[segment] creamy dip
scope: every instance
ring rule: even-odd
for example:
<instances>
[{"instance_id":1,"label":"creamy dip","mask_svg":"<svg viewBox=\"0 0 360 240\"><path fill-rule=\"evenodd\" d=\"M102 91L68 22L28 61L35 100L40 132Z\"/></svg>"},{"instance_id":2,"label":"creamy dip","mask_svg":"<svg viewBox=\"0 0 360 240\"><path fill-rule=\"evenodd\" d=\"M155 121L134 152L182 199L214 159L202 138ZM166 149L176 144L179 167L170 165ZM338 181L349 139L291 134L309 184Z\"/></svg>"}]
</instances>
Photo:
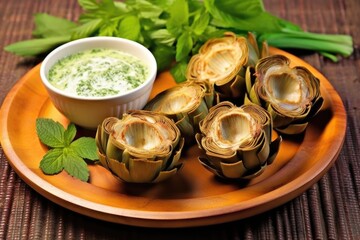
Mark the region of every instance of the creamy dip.
<instances>
[{"instance_id":1,"label":"creamy dip","mask_svg":"<svg viewBox=\"0 0 360 240\"><path fill-rule=\"evenodd\" d=\"M127 92L139 86L146 80L149 70L147 66L138 58L134 56L118 50L101 48L86 50L63 58L53 65L49 72L48 77L50 83L57 88L73 95L95 97L109 96Z\"/></svg>"}]
</instances>

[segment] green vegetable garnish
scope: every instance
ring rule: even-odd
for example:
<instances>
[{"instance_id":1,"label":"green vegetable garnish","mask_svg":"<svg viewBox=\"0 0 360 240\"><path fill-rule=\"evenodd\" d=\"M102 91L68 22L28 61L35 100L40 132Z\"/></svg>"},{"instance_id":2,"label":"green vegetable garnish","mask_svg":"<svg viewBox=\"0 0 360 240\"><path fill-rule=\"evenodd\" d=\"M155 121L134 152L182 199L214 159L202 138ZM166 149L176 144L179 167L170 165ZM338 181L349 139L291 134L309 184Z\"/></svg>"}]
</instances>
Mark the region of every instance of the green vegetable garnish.
<instances>
[{"instance_id":1,"label":"green vegetable garnish","mask_svg":"<svg viewBox=\"0 0 360 240\"><path fill-rule=\"evenodd\" d=\"M89 177L89 171L85 159L93 161L98 160L98 157L96 151L96 144L94 138L86 137L82 137L74 140L77 131L75 125L71 123L66 129L58 122L51 119L39 118L36 121L36 128L37 134L41 142L49 147L50 149L43 157L40 163L40 167L43 172L50 175L57 174L64 170L70 175L83 181L88 181Z\"/></svg>"},{"instance_id":2,"label":"green vegetable garnish","mask_svg":"<svg viewBox=\"0 0 360 240\"><path fill-rule=\"evenodd\" d=\"M252 31L257 37L258 42L266 41L269 45L281 48L295 48L316 51L334 61L338 60L337 55L350 56L353 51L353 43L350 35L319 34L303 31L300 27L290 22L275 16L265 10L262 0L228 0L224 1L218 0L128 0L121 2L110 0L78 0L80 5L84 11L76 23L68 20L41 13L35 15L35 29L33 33L36 39L19 42L6 46L4 50L23 56L32 56L49 52L55 47L71 40L93 36L110 36L126 38L139 42L150 49L156 57L159 71L169 68L178 83L185 80L186 66L190 58L209 38L223 36L224 32L230 31L243 36Z\"/></svg>"}]
</instances>

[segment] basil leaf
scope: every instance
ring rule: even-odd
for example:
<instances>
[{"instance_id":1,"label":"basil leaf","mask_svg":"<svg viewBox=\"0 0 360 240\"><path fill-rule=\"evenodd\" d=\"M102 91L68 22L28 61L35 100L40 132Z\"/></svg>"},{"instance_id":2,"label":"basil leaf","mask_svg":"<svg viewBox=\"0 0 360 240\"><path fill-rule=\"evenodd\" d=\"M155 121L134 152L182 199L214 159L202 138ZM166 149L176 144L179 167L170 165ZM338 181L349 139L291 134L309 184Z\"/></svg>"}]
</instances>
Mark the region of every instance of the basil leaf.
<instances>
[{"instance_id":1,"label":"basil leaf","mask_svg":"<svg viewBox=\"0 0 360 240\"><path fill-rule=\"evenodd\" d=\"M57 148L49 150L46 154L45 154L43 158L40 162L40 167L42 171L46 174L56 174L62 171L63 169L63 153L62 149L58 148Z\"/></svg>"},{"instance_id":2,"label":"basil leaf","mask_svg":"<svg viewBox=\"0 0 360 240\"><path fill-rule=\"evenodd\" d=\"M53 148L64 147L64 134L65 130L63 126L58 122L53 121L55 120L49 119L38 119L40 118L36 119L36 128L37 134L42 143L48 146Z\"/></svg>"},{"instance_id":3,"label":"basil leaf","mask_svg":"<svg viewBox=\"0 0 360 240\"><path fill-rule=\"evenodd\" d=\"M148 0L151 4L156 5L165 10L167 10L171 4L175 1L173 0Z\"/></svg>"},{"instance_id":4,"label":"basil leaf","mask_svg":"<svg viewBox=\"0 0 360 240\"><path fill-rule=\"evenodd\" d=\"M14 53L21 56L34 56L45 53L49 52L54 48L64 43L69 42L71 38L70 35L66 35L68 36L63 36L44 38L27 40L18 42L8 45L3 49L7 51Z\"/></svg>"},{"instance_id":5,"label":"basil leaf","mask_svg":"<svg viewBox=\"0 0 360 240\"><path fill-rule=\"evenodd\" d=\"M160 29L150 32L149 37L154 41L159 44L163 44L168 46L172 46L174 43L176 39L176 38L171 35L167 29Z\"/></svg>"},{"instance_id":6,"label":"basil leaf","mask_svg":"<svg viewBox=\"0 0 360 240\"><path fill-rule=\"evenodd\" d=\"M165 70L165 69L169 68L174 60L175 56L175 52L173 48L168 46L162 45L156 45L152 50L152 51L157 63L157 67L159 71Z\"/></svg>"},{"instance_id":7,"label":"basil leaf","mask_svg":"<svg viewBox=\"0 0 360 240\"><path fill-rule=\"evenodd\" d=\"M85 23L82 25L74 29L74 31L71 37L72 37L73 40L83 38L88 37L95 33L100 27L103 21L102 19L94 19L90 21Z\"/></svg>"},{"instance_id":8,"label":"basil leaf","mask_svg":"<svg viewBox=\"0 0 360 240\"><path fill-rule=\"evenodd\" d=\"M113 20L115 21L110 21L105 23L100 27L98 36L115 36L117 33L118 21L117 21Z\"/></svg>"},{"instance_id":9,"label":"basil leaf","mask_svg":"<svg viewBox=\"0 0 360 240\"><path fill-rule=\"evenodd\" d=\"M167 22L166 26L169 32L173 34L174 36L178 36L182 33L183 27L183 26L188 25L189 13L189 11L187 3L185 0L175 0L171 6L170 6L168 11L170 15L170 17Z\"/></svg>"},{"instance_id":10,"label":"basil leaf","mask_svg":"<svg viewBox=\"0 0 360 240\"><path fill-rule=\"evenodd\" d=\"M118 32L117 36L120 37L136 41L139 39L140 31L140 23L138 17L132 15L124 18L121 22L119 26Z\"/></svg>"},{"instance_id":11,"label":"basil leaf","mask_svg":"<svg viewBox=\"0 0 360 240\"><path fill-rule=\"evenodd\" d=\"M265 10L262 0L240 0L242 1L234 0L228 0L224 1L214 0L213 3L220 9L227 13L240 18L249 18L254 17L266 11Z\"/></svg>"},{"instance_id":12,"label":"basil leaf","mask_svg":"<svg viewBox=\"0 0 360 240\"><path fill-rule=\"evenodd\" d=\"M72 30L73 29L78 26L75 23L66 19L61 18L57 17L44 13L37 13L39 14L35 14L34 20L35 24L35 31L34 29L33 34L35 37L39 37L46 38L59 36L70 35Z\"/></svg>"},{"instance_id":13,"label":"basil leaf","mask_svg":"<svg viewBox=\"0 0 360 240\"><path fill-rule=\"evenodd\" d=\"M186 73L187 65L187 61L180 61L182 62L178 62L170 71L170 72L174 78L177 83L184 82L186 79Z\"/></svg>"},{"instance_id":14,"label":"basil leaf","mask_svg":"<svg viewBox=\"0 0 360 240\"><path fill-rule=\"evenodd\" d=\"M163 11L163 8L162 8L156 4L151 3L150 1L142 0L127 0L126 3L128 6L132 6L133 8L138 10L138 17L141 18L150 19L159 18Z\"/></svg>"},{"instance_id":15,"label":"basil leaf","mask_svg":"<svg viewBox=\"0 0 360 240\"><path fill-rule=\"evenodd\" d=\"M210 16L208 13L204 12L200 12L196 19L194 21L191 26L192 31L197 35L202 35L208 26L210 21Z\"/></svg>"},{"instance_id":16,"label":"basil leaf","mask_svg":"<svg viewBox=\"0 0 360 240\"><path fill-rule=\"evenodd\" d=\"M190 53L193 46L193 41L191 36L189 32L186 31L182 33L182 34L178 39L176 46L176 61L180 61L184 59L189 56Z\"/></svg>"},{"instance_id":17,"label":"basil leaf","mask_svg":"<svg viewBox=\"0 0 360 240\"><path fill-rule=\"evenodd\" d=\"M98 159L96 143L94 138L86 137L81 137L70 144L70 149L76 153L79 156L86 159L92 160L96 160Z\"/></svg>"},{"instance_id":18,"label":"basil leaf","mask_svg":"<svg viewBox=\"0 0 360 240\"><path fill-rule=\"evenodd\" d=\"M237 30L243 31L266 32L278 32L283 29L283 25L281 21L276 17L272 15L267 12L256 12L256 15L254 12L250 15L242 15L241 11L234 16L232 11L228 12L228 8L222 9L223 5L219 4L220 1L212 0L204 0L204 4L207 10L213 17L212 24L218 27L227 28L233 28Z\"/></svg>"},{"instance_id":19,"label":"basil leaf","mask_svg":"<svg viewBox=\"0 0 360 240\"><path fill-rule=\"evenodd\" d=\"M78 4L85 10L89 11L90 10L95 10L99 8L99 6L96 0L78 0Z\"/></svg>"}]
</instances>

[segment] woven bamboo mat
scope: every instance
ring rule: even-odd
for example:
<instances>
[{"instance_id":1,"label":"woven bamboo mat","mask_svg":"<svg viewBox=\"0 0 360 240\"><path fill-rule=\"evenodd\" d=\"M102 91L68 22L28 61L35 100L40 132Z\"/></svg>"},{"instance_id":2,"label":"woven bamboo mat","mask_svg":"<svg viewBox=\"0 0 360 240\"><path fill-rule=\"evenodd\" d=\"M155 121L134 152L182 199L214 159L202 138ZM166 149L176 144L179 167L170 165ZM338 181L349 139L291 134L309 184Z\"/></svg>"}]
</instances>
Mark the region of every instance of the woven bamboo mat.
<instances>
[{"instance_id":1,"label":"woven bamboo mat","mask_svg":"<svg viewBox=\"0 0 360 240\"><path fill-rule=\"evenodd\" d=\"M212 226L178 229L155 229L135 227L105 222L81 215L61 207L46 199L26 185L11 168L1 147L0 150L0 239L158 239L302 239L360 239L360 74L360 23L358 11L360 7L359 0L302 0L298 1L280 0L264 0L266 8L273 13L298 24L305 29L314 32L352 34L355 44L355 52L350 58L334 63L316 54L301 52L294 52L316 68L326 76L342 98L347 112L348 123L344 146L335 164L319 182L295 199L279 207L259 215L246 219ZM2 20L0 27L0 48L10 43L30 38L33 25L31 16L37 12L46 12L71 19L76 19L80 10L75 0L63 1L47 1L15 0L1 2L0 13ZM0 97L1 102L16 81L37 63L39 59L26 60L1 51L0 60Z\"/></svg>"}]
</instances>

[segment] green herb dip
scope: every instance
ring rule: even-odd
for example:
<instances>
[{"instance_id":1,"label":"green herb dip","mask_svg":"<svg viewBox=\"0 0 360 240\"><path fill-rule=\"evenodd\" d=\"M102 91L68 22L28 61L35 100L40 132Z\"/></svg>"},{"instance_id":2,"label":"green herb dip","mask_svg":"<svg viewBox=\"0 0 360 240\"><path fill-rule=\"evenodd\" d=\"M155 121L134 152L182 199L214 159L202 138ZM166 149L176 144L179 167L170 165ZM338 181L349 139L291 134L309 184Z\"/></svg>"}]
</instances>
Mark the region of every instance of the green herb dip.
<instances>
[{"instance_id":1,"label":"green herb dip","mask_svg":"<svg viewBox=\"0 0 360 240\"><path fill-rule=\"evenodd\" d=\"M101 48L97 48L80 52L61 59L53 65L49 72L48 77L50 83L57 88L73 95L95 97L110 96L126 92L135 88L142 84L146 79L149 71L147 66L138 58L134 56L118 50Z\"/></svg>"}]
</instances>

